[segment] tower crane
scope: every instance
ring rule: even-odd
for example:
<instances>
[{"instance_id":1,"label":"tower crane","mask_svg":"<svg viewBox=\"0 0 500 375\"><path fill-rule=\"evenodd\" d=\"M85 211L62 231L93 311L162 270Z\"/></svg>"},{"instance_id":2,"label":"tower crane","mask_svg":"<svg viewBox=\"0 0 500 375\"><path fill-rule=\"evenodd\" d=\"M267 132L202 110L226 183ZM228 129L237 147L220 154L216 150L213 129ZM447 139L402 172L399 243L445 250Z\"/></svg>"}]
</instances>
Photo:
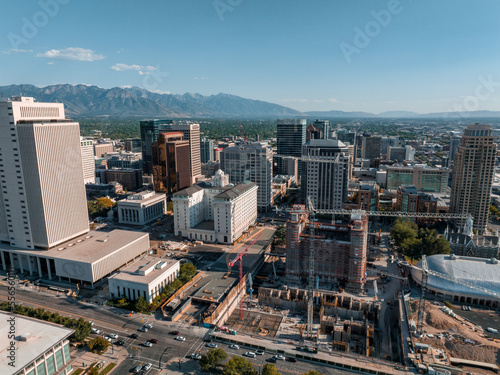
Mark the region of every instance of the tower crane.
<instances>
[{"instance_id":1,"label":"tower crane","mask_svg":"<svg viewBox=\"0 0 500 375\"><path fill-rule=\"evenodd\" d=\"M248 143L248 139L245 133L244 132L243 127L240 121L239 124L240 132L244 139L244 144L247 144Z\"/></svg>"}]
</instances>

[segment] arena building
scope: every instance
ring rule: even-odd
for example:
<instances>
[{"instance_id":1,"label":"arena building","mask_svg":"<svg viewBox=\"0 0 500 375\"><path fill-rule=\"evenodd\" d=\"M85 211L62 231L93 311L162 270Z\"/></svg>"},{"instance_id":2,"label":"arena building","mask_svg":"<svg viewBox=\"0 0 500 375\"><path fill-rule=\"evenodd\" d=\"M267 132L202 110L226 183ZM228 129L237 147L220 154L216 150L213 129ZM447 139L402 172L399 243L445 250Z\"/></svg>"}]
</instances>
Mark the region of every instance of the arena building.
<instances>
[{"instance_id":1,"label":"arena building","mask_svg":"<svg viewBox=\"0 0 500 375\"><path fill-rule=\"evenodd\" d=\"M450 301L498 308L500 299L500 264L495 258L489 259L440 254L427 257L428 268L430 272L428 276L427 287L429 293ZM474 288L470 288L465 285L433 275L432 271L437 272L474 286ZM421 271L412 268L412 276L417 283L421 283L422 276ZM421 260L417 267L421 267Z\"/></svg>"}]
</instances>

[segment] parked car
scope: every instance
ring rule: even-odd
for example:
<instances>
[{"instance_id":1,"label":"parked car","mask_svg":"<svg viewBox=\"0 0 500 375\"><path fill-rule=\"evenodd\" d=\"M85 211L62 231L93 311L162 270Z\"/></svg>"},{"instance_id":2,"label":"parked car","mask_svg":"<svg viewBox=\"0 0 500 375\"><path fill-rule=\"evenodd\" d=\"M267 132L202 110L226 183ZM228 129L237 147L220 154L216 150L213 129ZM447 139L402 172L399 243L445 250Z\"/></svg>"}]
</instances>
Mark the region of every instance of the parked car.
<instances>
[{"instance_id":1,"label":"parked car","mask_svg":"<svg viewBox=\"0 0 500 375\"><path fill-rule=\"evenodd\" d=\"M121 340L119 340L115 342L115 345L121 346L125 344L125 341Z\"/></svg>"},{"instance_id":2,"label":"parked car","mask_svg":"<svg viewBox=\"0 0 500 375\"><path fill-rule=\"evenodd\" d=\"M197 353L193 353L191 356L192 359L196 360L200 360L202 356L200 355L202 354Z\"/></svg>"},{"instance_id":3,"label":"parked car","mask_svg":"<svg viewBox=\"0 0 500 375\"><path fill-rule=\"evenodd\" d=\"M149 370L152 366L152 364L150 363L148 363L144 365L143 364L142 369L145 371Z\"/></svg>"},{"instance_id":4,"label":"parked car","mask_svg":"<svg viewBox=\"0 0 500 375\"><path fill-rule=\"evenodd\" d=\"M228 347L231 349L240 349L239 345L233 344L232 344Z\"/></svg>"},{"instance_id":5,"label":"parked car","mask_svg":"<svg viewBox=\"0 0 500 375\"><path fill-rule=\"evenodd\" d=\"M216 348L219 346L215 343L210 343L206 345L207 347L212 348Z\"/></svg>"},{"instance_id":6,"label":"parked car","mask_svg":"<svg viewBox=\"0 0 500 375\"><path fill-rule=\"evenodd\" d=\"M130 335L131 338L136 339L140 336L139 335L135 333L134 333Z\"/></svg>"},{"instance_id":7,"label":"parked car","mask_svg":"<svg viewBox=\"0 0 500 375\"><path fill-rule=\"evenodd\" d=\"M111 337L107 336L105 336L104 339L110 342L112 341Z\"/></svg>"},{"instance_id":8,"label":"parked car","mask_svg":"<svg viewBox=\"0 0 500 375\"><path fill-rule=\"evenodd\" d=\"M96 328L92 328L91 333L94 334L100 334L101 332L100 330Z\"/></svg>"},{"instance_id":9,"label":"parked car","mask_svg":"<svg viewBox=\"0 0 500 375\"><path fill-rule=\"evenodd\" d=\"M262 350L257 350L254 352L258 355L263 355L264 353L264 351Z\"/></svg>"},{"instance_id":10,"label":"parked car","mask_svg":"<svg viewBox=\"0 0 500 375\"><path fill-rule=\"evenodd\" d=\"M177 336L176 338L175 336L175 340L180 341L185 341L185 337L181 336Z\"/></svg>"},{"instance_id":11,"label":"parked car","mask_svg":"<svg viewBox=\"0 0 500 375\"><path fill-rule=\"evenodd\" d=\"M145 324L144 327L148 329L152 329L153 327L153 325L151 324Z\"/></svg>"},{"instance_id":12,"label":"parked car","mask_svg":"<svg viewBox=\"0 0 500 375\"><path fill-rule=\"evenodd\" d=\"M112 334L109 334L109 338L110 337L113 339L117 339L118 337L118 335L114 333L110 333Z\"/></svg>"},{"instance_id":13,"label":"parked car","mask_svg":"<svg viewBox=\"0 0 500 375\"><path fill-rule=\"evenodd\" d=\"M147 347L151 347L154 345L150 342L148 341L144 343L143 346Z\"/></svg>"},{"instance_id":14,"label":"parked car","mask_svg":"<svg viewBox=\"0 0 500 375\"><path fill-rule=\"evenodd\" d=\"M297 359L293 357L287 357L287 361L294 363L297 362Z\"/></svg>"},{"instance_id":15,"label":"parked car","mask_svg":"<svg viewBox=\"0 0 500 375\"><path fill-rule=\"evenodd\" d=\"M244 356L252 358L255 358L256 356L257 355L253 352L246 352L244 355Z\"/></svg>"},{"instance_id":16,"label":"parked car","mask_svg":"<svg viewBox=\"0 0 500 375\"><path fill-rule=\"evenodd\" d=\"M156 343L154 344L158 343L158 339L153 338L151 339L150 340L151 343Z\"/></svg>"},{"instance_id":17,"label":"parked car","mask_svg":"<svg viewBox=\"0 0 500 375\"><path fill-rule=\"evenodd\" d=\"M278 354L273 357L277 359L275 360L285 360L285 356L280 354Z\"/></svg>"},{"instance_id":18,"label":"parked car","mask_svg":"<svg viewBox=\"0 0 500 375\"><path fill-rule=\"evenodd\" d=\"M170 332L169 333L169 334L174 335L178 335L181 333L178 331L172 331Z\"/></svg>"},{"instance_id":19,"label":"parked car","mask_svg":"<svg viewBox=\"0 0 500 375\"><path fill-rule=\"evenodd\" d=\"M147 332L148 330L148 328L144 327L142 327L138 330L142 332Z\"/></svg>"},{"instance_id":20,"label":"parked car","mask_svg":"<svg viewBox=\"0 0 500 375\"><path fill-rule=\"evenodd\" d=\"M134 368L134 373L138 374L139 373L142 371L142 366L140 365Z\"/></svg>"}]
</instances>

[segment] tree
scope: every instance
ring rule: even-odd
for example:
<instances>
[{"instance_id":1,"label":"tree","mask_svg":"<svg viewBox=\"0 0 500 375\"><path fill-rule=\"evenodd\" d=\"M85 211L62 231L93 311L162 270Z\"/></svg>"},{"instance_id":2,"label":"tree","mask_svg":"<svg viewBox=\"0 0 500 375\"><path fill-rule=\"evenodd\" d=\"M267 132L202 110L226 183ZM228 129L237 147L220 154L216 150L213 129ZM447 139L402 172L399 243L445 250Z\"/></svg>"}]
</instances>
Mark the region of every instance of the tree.
<instances>
[{"instance_id":1,"label":"tree","mask_svg":"<svg viewBox=\"0 0 500 375\"><path fill-rule=\"evenodd\" d=\"M319 372L314 370L311 370L309 371L308 372L303 374L304 375L325 375Z\"/></svg>"},{"instance_id":2,"label":"tree","mask_svg":"<svg viewBox=\"0 0 500 375\"><path fill-rule=\"evenodd\" d=\"M99 336L94 339L89 341L88 344L89 349L92 353L101 354L105 352L108 348L110 344L108 341L103 338Z\"/></svg>"},{"instance_id":3,"label":"tree","mask_svg":"<svg viewBox=\"0 0 500 375\"><path fill-rule=\"evenodd\" d=\"M213 348L208 350L206 354L202 356L199 362L201 367L204 371L208 371L213 370L217 368L222 365L222 364L228 357L227 353L221 348L214 349Z\"/></svg>"},{"instance_id":4,"label":"tree","mask_svg":"<svg viewBox=\"0 0 500 375\"><path fill-rule=\"evenodd\" d=\"M197 270L195 266L190 262L188 262L181 266L180 271L179 278L182 283L183 284L192 279L192 277L196 274Z\"/></svg>"},{"instance_id":5,"label":"tree","mask_svg":"<svg viewBox=\"0 0 500 375\"><path fill-rule=\"evenodd\" d=\"M275 239L278 246L281 246L286 244L286 228L283 224L282 226L278 227L274 234Z\"/></svg>"},{"instance_id":6,"label":"tree","mask_svg":"<svg viewBox=\"0 0 500 375\"><path fill-rule=\"evenodd\" d=\"M172 201L168 201L170 202L167 202L167 211L173 212L172 211L174 210L174 206Z\"/></svg>"},{"instance_id":7,"label":"tree","mask_svg":"<svg viewBox=\"0 0 500 375\"><path fill-rule=\"evenodd\" d=\"M223 370L222 375L256 375L259 373L253 368L253 364L245 358L237 356L227 362Z\"/></svg>"},{"instance_id":8,"label":"tree","mask_svg":"<svg viewBox=\"0 0 500 375\"><path fill-rule=\"evenodd\" d=\"M149 309L150 305L142 295L140 295L136 301L134 305L134 310L136 311L143 312L147 312Z\"/></svg>"},{"instance_id":9,"label":"tree","mask_svg":"<svg viewBox=\"0 0 500 375\"><path fill-rule=\"evenodd\" d=\"M113 206L117 204L107 197L100 197L93 201L91 201L87 202L89 215L92 218L94 218L102 216L107 216L108 211L113 207Z\"/></svg>"},{"instance_id":10,"label":"tree","mask_svg":"<svg viewBox=\"0 0 500 375\"><path fill-rule=\"evenodd\" d=\"M262 371L262 375L282 375L281 373L277 371L276 366L273 364L265 364Z\"/></svg>"}]
</instances>

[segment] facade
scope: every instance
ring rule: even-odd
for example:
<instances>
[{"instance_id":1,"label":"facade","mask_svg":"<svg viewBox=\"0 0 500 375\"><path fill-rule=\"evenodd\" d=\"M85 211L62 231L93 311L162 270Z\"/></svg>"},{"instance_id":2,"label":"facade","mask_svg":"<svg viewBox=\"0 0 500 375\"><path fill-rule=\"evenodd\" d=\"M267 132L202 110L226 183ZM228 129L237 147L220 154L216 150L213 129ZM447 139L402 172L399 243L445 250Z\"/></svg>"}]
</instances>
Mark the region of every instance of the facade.
<instances>
[{"instance_id":1,"label":"facade","mask_svg":"<svg viewBox=\"0 0 500 375\"><path fill-rule=\"evenodd\" d=\"M3 359L0 363L0 373L5 375L9 374L22 375L39 375L44 374L48 375L57 374L66 375L72 372L69 337L75 330L52 323L20 315L0 311L0 318L2 322L0 326L0 349ZM10 321L15 322L16 333L15 344L15 352L13 366L9 365L10 340L8 339L10 331Z\"/></svg>"},{"instance_id":2,"label":"facade","mask_svg":"<svg viewBox=\"0 0 500 375\"><path fill-rule=\"evenodd\" d=\"M114 152L114 147L112 143L98 143L94 144L94 156L97 158L105 157L107 153L111 153Z\"/></svg>"},{"instance_id":3,"label":"facade","mask_svg":"<svg viewBox=\"0 0 500 375\"><path fill-rule=\"evenodd\" d=\"M153 174L152 149L152 144L156 142L158 137L159 131L160 126L172 123L172 120L162 120L155 119L151 120L144 120L140 121L140 131L142 147L143 171L144 174L151 175Z\"/></svg>"},{"instance_id":4,"label":"facade","mask_svg":"<svg viewBox=\"0 0 500 375\"><path fill-rule=\"evenodd\" d=\"M142 145L141 138L130 138L124 140L125 149L127 152L140 153L142 157Z\"/></svg>"},{"instance_id":5,"label":"facade","mask_svg":"<svg viewBox=\"0 0 500 375\"><path fill-rule=\"evenodd\" d=\"M303 152L301 160L302 168L301 185L302 202L306 204L308 195L310 197L315 208L320 209L342 209L342 205L347 199L347 190L349 171L349 154L348 149L340 140L314 140L310 141L303 146Z\"/></svg>"},{"instance_id":6,"label":"facade","mask_svg":"<svg viewBox=\"0 0 500 375\"><path fill-rule=\"evenodd\" d=\"M181 237L208 242L232 244L257 220L257 185L253 182L246 182L235 186L227 185L227 178L222 171L218 169L210 185L199 184L175 193L172 199L174 206L174 233Z\"/></svg>"},{"instance_id":7,"label":"facade","mask_svg":"<svg viewBox=\"0 0 500 375\"><path fill-rule=\"evenodd\" d=\"M109 183L115 181L119 183L128 191L133 191L143 186L142 179L142 170L138 169L109 169L104 171L105 173L105 181L101 181L101 183Z\"/></svg>"},{"instance_id":8,"label":"facade","mask_svg":"<svg viewBox=\"0 0 500 375\"><path fill-rule=\"evenodd\" d=\"M257 203L259 211L266 212L271 208L272 202L272 193L271 189L272 181L272 152L266 143L254 142L256 143L247 144L236 147L229 147L224 149L221 153L221 157L220 168L229 175L231 183L236 184L246 181L251 181L256 183L258 187L258 194Z\"/></svg>"},{"instance_id":9,"label":"facade","mask_svg":"<svg viewBox=\"0 0 500 375\"><path fill-rule=\"evenodd\" d=\"M329 139L330 131L329 125L329 121L327 120L315 120L312 124L308 125L306 129L306 142L307 142L312 139Z\"/></svg>"},{"instance_id":10,"label":"facade","mask_svg":"<svg viewBox=\"0 0 500 375\"><path fill-rule=\"evenodd\" d=\"M94 155L93 140L87 140L81 137L80 142L82 158L82 163L84 178L84 184L91 183L95 183L95 162Z\"/></svg>"},{"instance_id":11,"label":"facade","mask_svg":"<svg viewBox=\"0 0 500 375\"><path fill-rule=\"evenodd\" d=\"M126 200L121 200L117 202L118 218L119 223L124 224L144 225L162 217L166 212L167 209L166 204L166 195L161 193L157 193L149 191L145 191L139 193L127 196Z\"/></svg>"},{"instance_id":12,"label":"facade","mask_svg":"<svg viewBox=\"0 0 500 375\"><path fill-rule=\"evenodd\" d=\"M88 218L81 150L79 124L65 119L63 103L39 103L28 97L16 97L9 101L0 102L0 126L2 135L0 142L0 240L15 246L30 248L49 248L89 231ZM62 198L66 204L60 204Z\"/></svg>"},{"instance_id":13,"label":"facade","mask_svg":"<svg viewBox=\"0 0 500 375\"><path fill-rule=\"evenodd\" d=\"M315 250L314 275L324 282L342 283L348 288L354 290L362 290L366 281L365 277L367 257L367 244L368 222L367 216L357 211L353 211L350 222L342 224L321 223L316 226L315 235ZM307 279L309 272L309 245L308 214L304 205L294 205L290 217L286 225L286 277L290 280Z\"/></svg>"},{"instance_id":14,"label":"facade","mask_svg":"<svg viewBox=\"0 0 500 375\"><path fill-rule=\"evenodd\" d=\"M125 152L122 151L118 152L107 153L105 157L108 169L116 168L125 169L142 169L142 153L132 152Z\"/></svg>"},{"instance_id":15,"label":"facade","mask_svg":"<svg viewBox=\"0 0 500 375\"><path fill-rule=\"evenodd\" d=\"M382 142L382 136L371 136L364 136L362 139L362 152L361 157L366 159L370 159L371 161L375 159L380 158L380 154Z\"/></svg>"},{"instance_id":16,"label":"facade","mask_svg":"<svg viewBox=\"0 0 500 375\"><path fill-rule=\"evenodd\" d=\"M214 176L216 171L220 169L220 163L218 162L207 162L209 163L202 164L202 175L209 177Z\"/></svg>"},{"instance_id":17,"label":"facade","mask_svg":"<svg viewBox=\"0 0 500 375\"><path fill-rule=\"evenodd\" d=\"M494 235L474 235L472 231L472 220L471 218L463 233L451 231L447 228L445 232L445 237L450 243L451 250L450 253L459 256L475 257L491 259L493 258L498 259L500 248L500 240L497 233Z\"/></svg>"},{"instance_id":18,"label":"facade","mask_svg":"<svg viewBox=\"0 0 500 375\"><path fill-rule=\"evenodd\" d=\"M381 149L380 151L381 155L388 155L388 148L391 147L395 147L399 146L399 138L397 137L382 137L381 142Z\"/></svg>"},{"instance_id":19,"label":"facade","mask_svg":"<svg viewBox=\"0 0 500 375\"><path fill-rule=\"evenodd\" d=\"M165 193L170 196L174 193L191 185L190 170L190 166L188 162L190 156L189 145L189 141L185 140L182 132L171 132L169 133L159 133L157 142L153 143L152 148L152 159L153 165L154 187L155 191Z\"/></svg>"},{"instance_id":20,"label":"facade","mask_svg":"<svg viewBox=\"0 0 500 375\"><path fill-rule=\"evenodd\" d=\"M182 132L185 140L189 141L189 165L190 181L189 186L195 183L197 178L201 177L201 166L200 143L200 129L199 124L186 122L187 123L176 122L172 122L168 124L163 124L159 127L161 131L176 132Z\"/></svg>"},{"instance_id":21,"label":"facade","mask_svg":"<svg viewBox=\"0 0 500 375\"><path fill-rule=\"evenodd\" d=\"M449 153L449 163L452 165L454 161L456 153L460 144L461 140L461 136L456 135L452 134L450 138Z\"/></svg>"},{"instance_id":22,"label":"facade","mask_svg":"<svg viewBox=\"0 0 500 375\"><path fill-rule=\"evenodd\" d=\"M215 161L215 144L213 140L203 138L200 142L200 159L202 164L207 163L211 161Z\"/></svg>"},{"instance_id":23,"label":"facade","mask_svg":"<svg viewBox=\"0 0 500 375\"><path fill-rule=\"evenodd\" d=\"M135 302L141 295L147 302L151 303L155 297L159 296L164 288L179 276L180 268L180 261L169 259L162 260L158 258L146 256L142 258L113 275L108 278L110 295L110 298L120 298L124 297Z\"/></svg>"},{"instance_id":24,"label":"facade","mask_svg":"<svg viewBox=\"0 0 500 375\"><path fill-rule=\"evenodd\" d=\"M472 215L474 219L474 227L480 235L486 230L492 187L495 162L497 147L494 142L494 138L491 126L476 124L467 126L455 156L450 207L450 213L464 213ZM463 227L465 219L462 219L455 222L458 227Z\"/></svg>"},{"instance_id":25,"label":"facade","mask_svg":"<svg viewBox=\"0 0 500 375\"><path fill-rule=\"evenodd\" d=\"M425 165L419 165L417 166L391 166L387 167L387 189L398 189L399 186L404 185L415 185L418 191L429 192L436 192L443 193L447 190L450 171L449 169L429 167Z\"/></svg>"},{"instance_id":26,"label":"facade","mask_svg":"<svg viewBox=\"0 0 500 375\"><path fill-rule=\"evenodd\" d=\"M281 156L293 156L297 158L301 158L302 149L302 145L306 143L306 130L307 124L305 119L277 119L277 154ZM282 163L280 159L277 159L278 163L277 168L277 174L284 174Z\"/></svg>"},{"instance_id":27,"label":"facade","mask_svg":"<svg viewBox=\"0 0 500 375\"><path fill-rule=\"evenodd\" d=\"M403 185L398 188L396 198L395 211L406 212L433 213L437 213L437 200L432 196L418 191L414 185Z\"/></svg>"}]
</instances>

